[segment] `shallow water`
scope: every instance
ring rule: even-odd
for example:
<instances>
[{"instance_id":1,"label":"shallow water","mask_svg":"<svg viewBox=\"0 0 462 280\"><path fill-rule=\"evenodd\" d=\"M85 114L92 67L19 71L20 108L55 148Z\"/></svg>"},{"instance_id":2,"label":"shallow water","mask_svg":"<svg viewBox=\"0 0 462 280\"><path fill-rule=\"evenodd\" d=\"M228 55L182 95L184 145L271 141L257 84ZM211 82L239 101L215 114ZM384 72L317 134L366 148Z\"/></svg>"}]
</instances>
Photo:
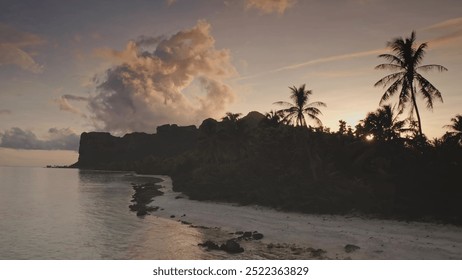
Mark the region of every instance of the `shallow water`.
<instances>
[{"instance_id":1,"label":"shallow water","mask_svg":"<svg viewBox=\"0 0 462 280\"><path fill-rule=\"evenodd\" d=\"M119 172L87 171L72 169L59 169L8 167L0 167L0 259L205 259L214 257L196 246L204 239L202 232L168 219L151 216L140 218L128 209L133 191L130 184L153 181L148 177L139 177Z\"/></svg>"}]
</instances>

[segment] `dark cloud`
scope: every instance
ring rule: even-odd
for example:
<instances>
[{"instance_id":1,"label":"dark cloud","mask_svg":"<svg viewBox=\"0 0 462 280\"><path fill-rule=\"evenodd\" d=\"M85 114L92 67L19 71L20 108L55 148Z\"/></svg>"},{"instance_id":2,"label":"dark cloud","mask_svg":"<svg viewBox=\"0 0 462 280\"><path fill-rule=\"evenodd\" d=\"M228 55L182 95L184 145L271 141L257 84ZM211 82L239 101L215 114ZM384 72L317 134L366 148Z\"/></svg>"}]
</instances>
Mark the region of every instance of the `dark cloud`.
<instances>
[{"instance_id":1,"label":"dark cloud","mask_svg":"<svg viewBox=\"0 0 462 280\"><path fill-rule=\"evenodd\" d=\"M0 65L15 65L25 70L37 73L42 72L43 67L36 62L31 55L24 48L44 43L44 40L37 35L20 31L4 24L0 24Z\"/></svg>"},{"instance_id":2,"label":"dark cloud","mask_svg":"<svg viewBox=\"0 0 462 280\"><path fill-rule=\"evenodd\" d=\"M22 129L17 127L13 127L0 134L0 147L17 149L34 150L70 150L77 151L79 146L79 140L81 138L68 128L64 129L50 128L48 132L47 139L40 139L31 131Z\"/></svg>"},{"instance_id":3,"label":"dark cloud","mask_svg":"<svg viewBox=\"0 0 462 280\"><path fill-rule=\"evenodd\" d=\"M234 100L234 94L230 86L224 81L237 73L230 61L230 54L228 50L224 49L219 50L215 48L215 40L210 32L211 27L206 21L200 21L193 28L181 31L170 37L141 37L136 41L130 41L122 52L110 49L101 49L97 51L98 55L112 61L116 66L108 69L104 78L97 88L97 94L89 98L89 108L93 122L98 129L119 133L124 133L132 131L154 131L157 125L168 123L188 124L197 123L201 120L208 117L222 114L228 104ZM148 51L142 47L149 45L154 51ZM195 85L196 91L189 90Z\"/></svg>"},{"instance_id":4,"label":"dark cloud","mask_svg":"<svg viewBox=\"0 0 462 280\"><path fill-rule=\"evenodd\" d=\"M148 47L157 45L160 42L166 38L164 36L160 36L154 37L141 35L134 41L137 46L142 47Z\"/></svg>"},{"instance_id":5,"label":"dark cloud","mask_svg":"<svg viewBox=\"0 0 462 280\"><path fill-rule=\"evenodd\" d=\"M88 117L82 111L75 107L70 104L69 101L83 101L85 102L89 100L87 97L77 96L66 94L67 95L63 95L58 98L54 99L54 103L58 104L60 110L70 112L81 116L85 118Z\"/></svg>"},{"instance_id":6,"label":"dark cloud","mask_svg":"<svg viewBox=\"0 0 462 280\"><path fill-rule=\"evenodd\" d=\"M77 96L68 94L64 95L62 97L67 100L78 101L88 101L88 97Z\"/></svg>"}]
</instances>

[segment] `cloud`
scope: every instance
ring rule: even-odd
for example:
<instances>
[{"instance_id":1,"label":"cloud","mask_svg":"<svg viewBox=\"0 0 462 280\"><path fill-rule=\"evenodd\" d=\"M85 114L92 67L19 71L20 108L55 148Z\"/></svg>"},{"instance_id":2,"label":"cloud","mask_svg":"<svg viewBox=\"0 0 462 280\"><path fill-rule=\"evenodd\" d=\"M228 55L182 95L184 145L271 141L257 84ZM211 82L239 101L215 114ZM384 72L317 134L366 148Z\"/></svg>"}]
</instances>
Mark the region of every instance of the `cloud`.
<instances>
[{"instance_id":1,"label":"cloud","mask_svg":"<svg viewBox=\"0 0 462 280\"><path fill-rule=\"evenodd\" d=\"M88 104L92 119L96 128L117 133L124 133L132 131L154 131L156 126L167 123L190 124L223 113L228 105L234 100L235 95L230 86L225 83L226 79L236 75L236 71L230 60L230 52L226 49L219 50L215 48L215 40L211 34L211 26L205 21L199 21L193 28L180 31L170 37L140 37L135 41L130 41L124 50L120 51L109 49L98 49L96 54L117 64L107 70L105 76L98 84L96 94L90 97ZM203 89L199 92L191 92L193 87L198 85ZM150 47L151 51L147 51L144 47Z\"/></svg>"},{"instance_id":2,"label":"cloud","mask_svg":"<svg viewBox=\"0 0 462 280\"><path fill-rule=\"evenodd\" d=\"M67 95L63 95L58 98L54 99L54 103L58 104L60 110L63 111L67 111L81 116L85 118L87 117L86 114L82 113L79 109L73 106L68 102L71 101L86 101L90 100L86 97L77 96L66 94Z\"/></svg>"},{"instance_id":3,"label":"cloud","mask_svg":"<svg viewBox=\"0 0 462 280\"><path fill-rule=\"evenodd\" d=\"M453 40L460 39L462 36L462 30L458 30L442 36L440 36L436 38L429 41L432 47L439 47L448 45L453 43L455 41Z\"/></svg>"},{"instance_id":4,"label":"cloud","mask_svg":"<svg viewBox=\"0 0 462 280\"><path fill-rule=\"evenodd\" d=\"M357 69L351 70L353 69L345 70L339 70L321 71L317 70L310 73L310 76L316 77L329 78L347 78L352 77L363 76L369 74L371 71L370 67L362 69Z\"/></svg>"},{"instance_id":5,"label":"cloud","mask_svg":"<svg viewBox=\"0 0 462 280\"><path fill-rule=\"evenodd\" d=\"M426 28L423 29L425 30L444 29L453 28L460 28L462 25L462 17L457 17L459 18L453 18L430 26Z\"/></svg>"},{"instance_id":6,"label":"cloud","mask_svg":"<svg viewBox=\"0 0 462 280\"><path fill-rule=\"evenodd\" d=\"M265 14L269 14L274 13L282 14L289 8L295 4L297 0L245 0L245 5L246 9L251 9L253 8L258 10Z\"/></svg>"},{"instance_id":7,"label":"cloud","mask_svg":"<svg viewBox=\"0 0 462 280\"><path fill-rule=\"evenodd\" d=\"M67 100L80 101L88 101L88 97L77 96L68 94L64 95L61 97Z\"/></svg>"},{"instance_id":8,"label":"cloud","mask_svg":"<svg viewBox=\"0 0 462 280\"><path fill-rule=\"evenodd\" d=\"M0 65L15 65L25 70L30 71L35 73L39 73L43 71L43 66L39 65L33 58L31 54L24 50L26 48L44 43L44 40L38 36L34 34L19 31L11 27L4 24L0 24Z\"/></svg>"},{"instance_id":9,"label":"cloud","mask_svg":"<svg viewBox=\"0 0 462 280\"><path fill-rule=\"evenodd\" d=\"M286 66L273 70L273 72L277 72L296 69L312 65L329 62L345 60L355 58L376 55L383 53L387 49L376 49L374 50L364 51L332 56L316 59L296 64Z\"/></svg>"},{"instance_id":10,"label":"cloud","mask_svg":"<svg viewBox=\"0 0 462 280\"><path fill-rule=\"evenodd\" d=\"M0 111L0 115L10 115L11 113L11 111L7 109L1 109Z\"/></svg>"},{"instance_id":11,"label":"cloud","mask_svg":"<svg viewBox=\"0 0 462 280\"><path fill-rule=\"evenodd\" d=\"M433 48L448 46L453 44L455 40L462 38L462 17L457 17L459 18L454 18L437 23L428 27L422 29L422 31L432 32L436 32L440 33L444 32L447 34L441 35L429 41L429 42Z\"/></svg>"},{"instance_id":12,"label":"cloud","mask_svg":"<svg viewBox=\"0 0 462 280\"><path fill-rule=\"evenodd\" d=\"M17 127L13 127L0 134L0 147L16 149L33 150L70 150L77 151L79 146L79 141L80 137L74 133L71 129L67 128L63 129L51 128L49 130L47 139L39 139L31 130L23 130Z\"/></svg>"}]
</instances>

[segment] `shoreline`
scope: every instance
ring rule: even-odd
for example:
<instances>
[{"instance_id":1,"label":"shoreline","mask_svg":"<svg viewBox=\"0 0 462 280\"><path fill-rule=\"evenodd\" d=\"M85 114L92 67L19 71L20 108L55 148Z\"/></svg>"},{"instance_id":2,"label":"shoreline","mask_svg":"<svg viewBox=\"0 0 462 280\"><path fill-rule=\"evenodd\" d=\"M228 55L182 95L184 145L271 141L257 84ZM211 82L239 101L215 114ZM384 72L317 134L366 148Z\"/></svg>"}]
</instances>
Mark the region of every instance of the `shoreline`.
<instances>
[{"instance_id":1,"label":"shoreline","mask_svg":"<svg viewBox=\"0 0 462 280\"><path fill-rule=\"evenodd\" d=\"M195 227L204 232L205 236L213 237L218 241L229 239L232 234L241 231L257 231L265 235L262 240L241 243L245 247L250 248L250 252L259 252L254 257L272 258L333 259L438 259L446 260L455 259L462 259L462 228L452 225L446 225L424 222L409 222L390 220L385 220L348 216L307 214L288 212L283 212L260 206L243 206L235 204L189 200L186 195L172 190L172 181L169 176L157 175L147 176L163 179L158 184L163 194L155 197L149 205L160 209L151 213L152 216L170 219ZM236 254L231 256L237 259L245 257L245 252L243 256ZM316 250L323 250L322 254L312 254Z\"/></svg>"}]
</instances>

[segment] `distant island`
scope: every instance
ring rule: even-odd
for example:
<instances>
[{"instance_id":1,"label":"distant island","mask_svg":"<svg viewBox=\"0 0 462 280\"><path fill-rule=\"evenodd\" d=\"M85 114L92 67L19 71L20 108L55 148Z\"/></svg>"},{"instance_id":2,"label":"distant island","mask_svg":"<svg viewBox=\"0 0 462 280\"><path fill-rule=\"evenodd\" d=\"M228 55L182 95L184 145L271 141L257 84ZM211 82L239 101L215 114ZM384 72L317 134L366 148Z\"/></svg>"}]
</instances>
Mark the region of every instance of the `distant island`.
<instances>
[{"instance_id":1,"label":"distant island","mask_svg":"<svg viewBox=\"0 0 462 280\"><path fill-rule=\"evenodd\" d=\"M180 191L188 195L191 199L233 202L245 205L254 204L272 207L279 210L309 213L336 214L356 213L375 217L414 220L437 221L458 224L462 224L462 190L458 182L462 173L462 149L460 143L449 137L432 142L415 137L383 137L376 132L375 139L369 138L370 134L360 124L354 131L345 127L344 122L339 121L339 131L333 132L322 127L317 128L290 125L270 114L264 115L258 112L251 112L242 118L237 114L228 113L222 120L205 119L199 127L170 125L158 126L156 134L132 133L119 138L103 132L90 132L81 134L78 162L69 167L84 169L117 170L135 171L144 174L164 174L172 177L175 191Z\"/></svg>"}]
</instances>

